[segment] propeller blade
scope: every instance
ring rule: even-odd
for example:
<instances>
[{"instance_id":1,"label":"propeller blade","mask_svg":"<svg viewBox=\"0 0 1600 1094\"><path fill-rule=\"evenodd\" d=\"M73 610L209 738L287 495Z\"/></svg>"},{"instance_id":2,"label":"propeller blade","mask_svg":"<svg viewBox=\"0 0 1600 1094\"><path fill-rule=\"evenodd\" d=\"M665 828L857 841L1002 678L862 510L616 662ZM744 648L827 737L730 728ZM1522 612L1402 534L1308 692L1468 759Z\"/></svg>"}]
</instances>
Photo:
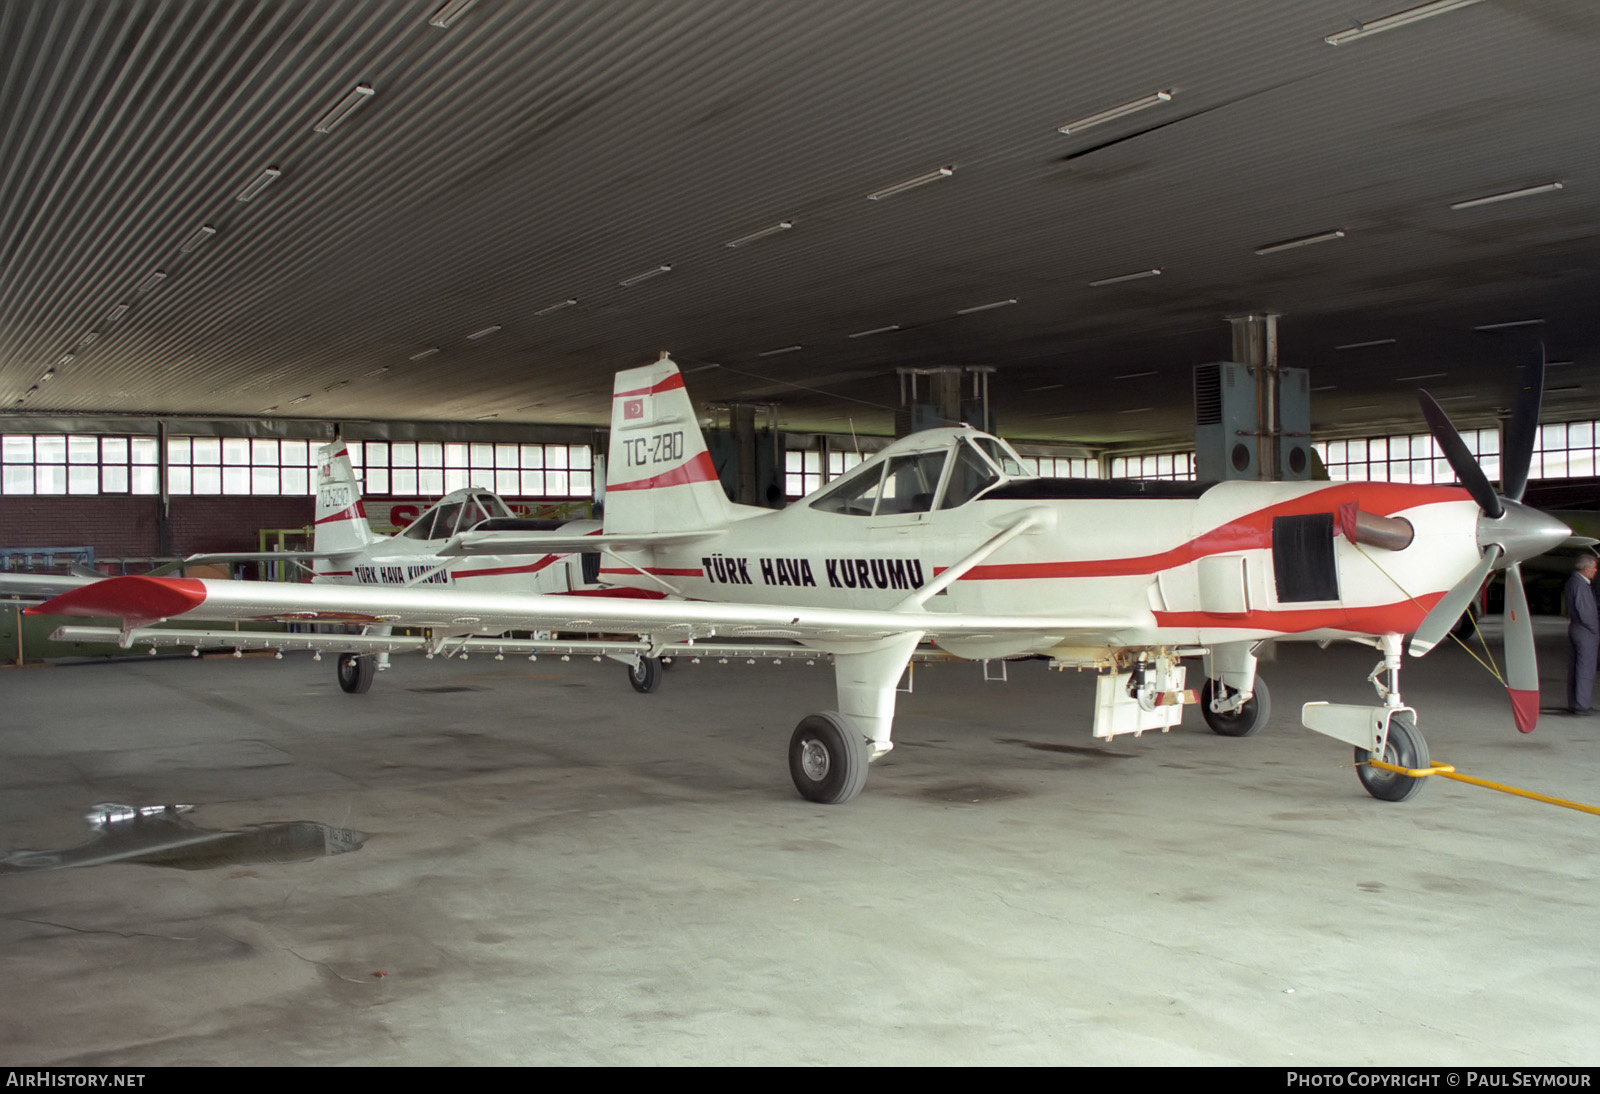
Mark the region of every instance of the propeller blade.
<instances>
[{"instance_id":1,"label":"propeller blade","mask_svg":"<svg viewBox=\"0 0 1600 1094\"><path fill-rule=\"evenodd\" d=\"M1410 654L1415 657L1423 656L1442 640L1467 608L1503 552L1498 545L1491 544L1484 552L1479 564L1446 593L1424 619L1413 636L1409 646Z\"/></svg>"},{"instance_id":2,"label":"propeller blade","mask_svg":"<svg viewBox=\"0 0 1600 1094\"><path fill-rule=\"evenodd\" d=\"M1539 364L1527 368L1525 382L1505 431L1506 450L1502 455L1502 479L1505 497L1520 501L1526 488L1538 427L1545 373L1544 348L1541 342Z\"/></svg>"},{"instance_id":3,"label":"propeller blade","mask_svg":"<svg viewBox=\"0 0 1600 1094\"><path fill-rule=\"evenodd\" d=\"M1505 621L1504 648L1506 664L1506 678L1516 728L1524 734L1532 732L1537 723L1540 706L1540 693L1531 617L1519 564L1513 564L1506 570Z\"/></svg>"},{"instance_id":4,"label":"propeller blade","mask_svg":"<svg viewBox=\"0 0 1600 1094\"><path fill-rule=\"evenodd\" d=\"M1418 395L1422 410L1432 435L1449 462L1452 469L1484 513L1491 518L1499 518L1503 512L1500 498L1442 408L1426 391L1419 390Z\"/></svg>"}]
</instances>

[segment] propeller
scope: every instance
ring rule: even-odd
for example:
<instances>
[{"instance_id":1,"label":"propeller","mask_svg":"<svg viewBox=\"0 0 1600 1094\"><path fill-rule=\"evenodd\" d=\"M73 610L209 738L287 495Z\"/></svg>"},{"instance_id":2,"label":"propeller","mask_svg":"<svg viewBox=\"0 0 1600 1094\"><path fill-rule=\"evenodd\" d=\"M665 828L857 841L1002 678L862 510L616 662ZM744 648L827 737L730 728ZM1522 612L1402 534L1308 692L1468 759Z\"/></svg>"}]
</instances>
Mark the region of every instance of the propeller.
<instances>
[{"instance_id":1,"label":"propeller","mask_svg":"<svg viewBox=\"0 0 1600 1094\"><path fill-rule=\"evenodd\" d=\"M1444 638L1494 568L1507 570L1505 641L1506 680L1516 726L1523 733L1531 732L1538 721L1539 689L1533 631L1519 562L1558 546L1571 532L1564 524L1520 502L1527 484L1537 432L1544 377L1542 346L1540 362L1529 369L1506 430L1506 450L1502 456L1503 493L1497 493L1440 405L1425 391L1418 392L1422 410L1433 436L1460 481L1482 510L1476 533L1483 554L1478 564L1445 594L1424 619L1409 644L1412 656L1423 656Z\"/></svg>"}]
</instances>

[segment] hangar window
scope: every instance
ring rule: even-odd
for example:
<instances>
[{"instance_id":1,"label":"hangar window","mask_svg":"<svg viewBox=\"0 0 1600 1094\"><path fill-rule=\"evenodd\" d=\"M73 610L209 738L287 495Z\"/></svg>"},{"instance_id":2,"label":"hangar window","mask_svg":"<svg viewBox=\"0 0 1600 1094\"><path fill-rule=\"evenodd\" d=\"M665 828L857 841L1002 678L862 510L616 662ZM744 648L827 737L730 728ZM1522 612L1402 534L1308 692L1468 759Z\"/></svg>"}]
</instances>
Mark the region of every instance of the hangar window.
<instances>
[{"instance_id":1,"label":"hangar window","mask_svg":"<svg viewBox=\"0 0 1600 1094\"><path fill-rule=\"evenodd\" d=\"M56 495L157 494L158 452L156 438L75 434L7 434L0 438L0 495Z\"/></svg>"},{"instance_id":2,"label":"hangar window","mask_svg":"<svg viewBox=\"0 0 1600 1094\"><path fill-rule=\"evenodd\" d=\"M1023 457L1023 465L1039 477L1052 478L1100 478L1099 460L1091 457L1042 457Z\"/></svg>"},{"instance_id":3,"label":"hangar window","mask_svg":"<svg viewBox=\"0 0 1600 1094\"><path fill-rule=\"evenodd\" d=\"M517 443L399 442L348 442L349 457L366 494L378 496L433 497L471 486L491 490L507 498L589 498L594 490L591 447L587 445Z\"/></svg>"},{"instance_id":4,"label":"hangar window","mask_svg":"<svg viewBox=\"0 0 1600 1094\"><path fill-rule=\"evenodd\" d=\"M1194 453L1190 451L1180 451L1132 456L1119 456L1112 459L1110 465L1110 477L1120 479L1149 479L1173 481L1195 481Z\"/></svg>"}]
</instances>

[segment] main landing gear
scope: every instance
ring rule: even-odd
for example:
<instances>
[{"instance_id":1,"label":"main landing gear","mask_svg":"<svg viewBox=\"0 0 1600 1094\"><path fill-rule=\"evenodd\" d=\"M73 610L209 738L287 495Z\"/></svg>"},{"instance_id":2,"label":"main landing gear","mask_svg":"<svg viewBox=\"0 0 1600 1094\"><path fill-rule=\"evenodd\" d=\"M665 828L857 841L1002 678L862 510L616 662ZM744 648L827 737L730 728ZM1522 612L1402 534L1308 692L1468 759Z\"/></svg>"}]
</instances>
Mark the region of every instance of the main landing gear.
<instances>
[{"instance_id":1,"label":"main landing gear","mask_svg":"<svg viewBox=\"0 0 1600 1094\"><path fill-rule=\"evenodd\" d=\"M897 686L922 635L914 631L866 641L840 642L823 649L833 655L839 710L814 713L801 720L790 739L788 754L789 769L797 791L809 801L830 805L846 803L858 795L866 783L869 764L889 752Z\"/></svg>"},{"instance_id":2,"label":"main landing gear","mask_svg":"<svg viewBox=\"0 0 1600 1094\"><path fill-rule=\"evenodd\" d=\"M870 753L864 735L852 728L848 717L832 711L809 715L799 723L790 740L788 757L791 776L797 789L804 798L823 804L840 804L857 797L866 783Z\"/></svg>"},{"instance_id":3,"label":"main landing gear","mask_svg":"<svg viewBox=\"0 0 1600 1094\"><path fill-rule=\"evenodd\" d=\"M659 685L663 669L661 658L639 657L635 663L627 665L629 683L636 692L647 694L654 691Z\"/></svg>"},{"instance_id":4,"label":"main landing gear","mask_svg":"<svg viewBox=\"0 0 1600 1094\"><path fill-rule=\"evenodd\" d=\"M346 652L338 655L336 667L337 678L342 691L351 694L363 694L370 690L376 670L376 657L369 655L360 655Z\"/></svg>"},{"instance_id":5,"label":"main landing gear","mask_svg":"<svg viewBox=\"0 0 1600 1094\"><path fill-rule=\"evenodd\" d=\"M1200 708L1207 725L1218 735L1241 738L1254 736L1267 724L1271 713L1270 693L1263 679L1258 674L1254 680L1252 696L1235 706L1228 701L1237 699L1220 680L1208 679L1201 689Z\"/></svg>"}]
</instances>

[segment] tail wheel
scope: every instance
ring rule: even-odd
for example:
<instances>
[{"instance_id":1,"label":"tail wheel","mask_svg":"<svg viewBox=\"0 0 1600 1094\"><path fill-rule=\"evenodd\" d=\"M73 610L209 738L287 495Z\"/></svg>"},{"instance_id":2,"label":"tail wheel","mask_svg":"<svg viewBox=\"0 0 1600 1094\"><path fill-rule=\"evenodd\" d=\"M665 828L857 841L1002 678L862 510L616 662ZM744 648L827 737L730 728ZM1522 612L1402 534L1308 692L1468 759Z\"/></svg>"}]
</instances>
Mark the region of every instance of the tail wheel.
<instances>
[{"instance_id":1,"label":"tail wheel","mask_svg":"<svg viewBox=\"0 0 1600 1094\"><path fill-rule=\"evenodd\" d=\"M1426 768L1430 762L1426 742L1416 728L1411 715L1402 713L1392 716L1382 759L1387 763L1411 769ZM1395 802L1407 801L1421 790L1426 778L1402 775L1370 767L1367 762L1373 756L1368 750L1358 747L1354 751L1358 777L1369 794L1380 800Z\"/></svg>"},{"instance_id":2,"label":"tail wheel","mask_svg":"<svg viewBox=\"0 0 1600 1094\"><path fill-rule=\"evenodd\" d=\"M660 659L640 657L636 665L627 666L629 681L634 690L640 693L649 693L655 690L661 680L662 666Z\"/></svg>"},{"instance_id":3,"label":"tail wheel","mask_svg":"<svg viewBox=\"0 0 1600 1094\"><path fill-rule=\"evenodd\" d=\"M351 653L339 654L336 667L338 682L344 692L352 694L364 694L370 689L376 670L376 658L369 655L365 656Z\"/></svg>"},{"instance_id":4,"label":"tail wheel","mask_svg":"<svg viewBox=\"0 0 1600 1094\"><path fill-rule=\"evenodd\" d=\"M1258 675L1255 680L1252 696L1238 710L1223 713L1213 711L1211 707L1217 681L1208 679L1202 689L1200 697L1200 707L1206 723L1216 734L1229 737L1248 737L1256 735L1268 722L1271 712L1270 693L1263 679Z\"/></svg>"},{"instance_id":5,"label":"tail wheel","mask_svg":"<svg viewBox=\"0 0 1600 1094\"><path fill-rule=\"evenodd\" d=\"M869 762L868 746L863 735L852 727L848 718L834 711L809 715L799 723L791 738L789 749L789 764L792 780L803 798L824 804L840 804L855 798L865 785Z\"/></svg>"}]
</instances>

